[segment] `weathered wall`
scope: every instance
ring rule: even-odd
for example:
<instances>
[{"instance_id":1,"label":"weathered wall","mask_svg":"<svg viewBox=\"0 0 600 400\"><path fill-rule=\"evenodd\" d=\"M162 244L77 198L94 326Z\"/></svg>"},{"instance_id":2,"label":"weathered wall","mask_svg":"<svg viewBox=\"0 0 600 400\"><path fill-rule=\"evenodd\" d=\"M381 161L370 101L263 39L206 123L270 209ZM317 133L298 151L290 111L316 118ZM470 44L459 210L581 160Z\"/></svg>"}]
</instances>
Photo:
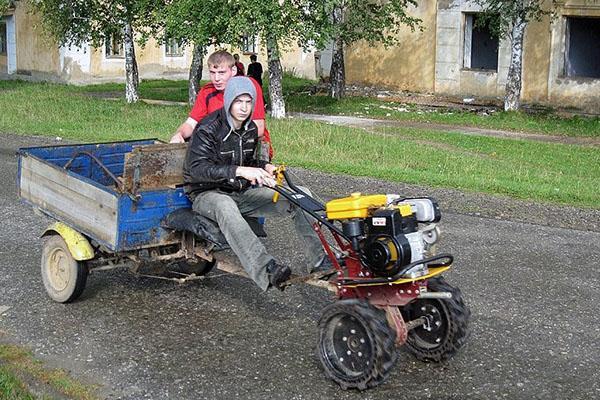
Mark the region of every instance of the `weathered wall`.
<instances>
[{"instance_id":1,"label":"weathered wall","mask_svg":"<svg viewBox=\"0 0 600 400\"><path fill-rule=\"evenodd\" d=\"M550 62L548 82L548 97L551 104L563 106L570 106L584 109L594 113L600 114L600 79L584 78L573 78L565 76L565 46L566 16L583 16L600 18L600 0L575 0L566 1L558 17L551 24L551 35Z\"/></svg>"},{"instance_id":2,"label":"weathered wall","mask_svg":"<svg viewBox=\"0 0 600 400\"><path fill-rule=\"evenodd\" d=\"M367 43L358 43L346 49L345 56L347 82L371 85L384 86L402 90L425 91L434 91L434 74L436 19L436 1L431 1L420 2L418 7L411 7L408 11L410 15L422 20L423 33L417 30L413 33L407 26L402 29L399 45L386 49L382 46L371 46Z\"/></svg>"},{"instance_id":3,"label":"weathered wall","mask_svg":"<svg viewBox=\"0 0 600 400\"><path fill-rule=\"evenodd\" d=\"M191 48L186 48L183 53L183 56L171 57L166 57L164 45L160 45L153 38L143 47L136 44L135 49L140 78L153 79L159 78L170 79L187 79L192 56ZM89 79L96 81L123 81L125 78L124 72L125 62L124 58L111 58L106 56L104 47L91 49L91 66Z\"/></svg>"},{"instance_id":4,"label":"weathered wall","mask_svg":"<svg viewBox=\"0 0 600 400\"><path fill-rule=\"evenodd\" d=\"M36 15L33 15L27 12L28 5L23 1L18 3L14 12L16 32L16 58L17 74L31 75L35 77L48 78L56 77L60 72L59 54L53 41L42 31L40 18Z\"/></svg>"},{"instance_id":5,"label":"weathered wall","mask_svg":"<svg viewBox=\"0 0 600 400\"><path fill-rule=\"evenodd\" d=\"M550 62L550 17L545 17L542 21L538 22L534 21L529 24L525 32L523 57L522 90L522 98L524 102L543 103L547 103L548 99L548 78Z\"/></svg>"},{"instance_id":6,"label":"weathered wall","mask_svg":"<svg viewBox=\"0 0 600 400\"><path fill-rule=\"evenodd\" d=\"M477 70L464 67L465 45L464 29L465 25L465 13L473 13L481 10L480 6L466 0L456 0L454 1L438 1L437 18L436 52L435 61L435 92L443 94L466 96L496 97L502 95L506 81L510 57L510 50L508 42L504 40L499 43L498 60L498 71L484 70Z\"/></svg>"},{"instance_id":7,"label":"weathered wall","mask_svg":"<svg viewBox=\"0 0 600 400\"><path fill-rule=\"evenodd\" d=\"M282 68L287 72L294 74L296 76L312 79L317 79L315 60L315 51L311 50L305 51L298 47L294 46L295 47L283 50L281 57ZM263 69L268 64L263 62ZM266 53L264 59L266 62Z\"/></svg>"}]
</instances>

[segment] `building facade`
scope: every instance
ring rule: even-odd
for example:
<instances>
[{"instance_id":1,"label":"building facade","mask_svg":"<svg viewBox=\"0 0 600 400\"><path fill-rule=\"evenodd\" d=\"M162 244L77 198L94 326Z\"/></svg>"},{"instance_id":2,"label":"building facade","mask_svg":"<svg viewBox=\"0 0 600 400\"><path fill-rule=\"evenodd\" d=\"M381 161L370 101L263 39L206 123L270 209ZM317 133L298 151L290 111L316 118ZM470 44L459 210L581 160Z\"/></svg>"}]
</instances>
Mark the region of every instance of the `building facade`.
<instances>
[{"instance_id":1,"label":"building facade","mask_svg":"<svg viewBox=\"0 0 600 400\"><path fill-rule=\"evenodd\" d=\"M476 96L484 98L498 98L503 96L510 59L510 43L492 36L488 28L477 23L480 7L469 0L422 0L408 12L422 21L422 30L405 28L399 35L399 45L386 48L359 42L345 50L347 83L386 87L394 89L454 96ZM555 18L548 16L530 23L524 35L522 102L581 109L588 112L600 114L600 0L559 0ZM58 48L43 35L38 18L26 12L25 0L21 0L0 19L0 76L15 76L78 83L124 80L124 62L122 46L118 38L112 38L101 48ZM186 79L191 61L191 49L178 47L177 43L158 44L152 40L143 48L135 48L141 78L161 78ZM296 47L283 53L282 62L284 69L294 74L313 79L327 77L331 61L331 47L320 51L305 51ZM255 40L250 40L239 53L247 55L257 52L266 72L266 55L263 49L259 49ZM547 7L551 6L553 0L547 0ZM246 64L249 60L243 56L242 61Z\"/></svg>"},{"instance_id":2,"label":"building facade","mask_svg":"<svg viewBox=\"0 0 600 400\"><path fill-rule=\"evenodd\" d=\"M375 47L359 43L348 50L346 56L347 75L348 81L362 84L391 87L402 90L426 92L456 96L502 97L504 93L510 60L510 45L508 41L495 38L486 27L479 27L476 21L481 7L467 0L419 1L419 6L411 10L411 14L422 20L423 31L412 32L408 29L401 34L399 46L392 48ZM523 59L523 80L522 97L524 102L582 109L600 115L600 0L568 0L557 2L556 17L548 17L530 23L525 33ZM545 5L552 6L550 0Z\"/></svg>"}]
</instances>

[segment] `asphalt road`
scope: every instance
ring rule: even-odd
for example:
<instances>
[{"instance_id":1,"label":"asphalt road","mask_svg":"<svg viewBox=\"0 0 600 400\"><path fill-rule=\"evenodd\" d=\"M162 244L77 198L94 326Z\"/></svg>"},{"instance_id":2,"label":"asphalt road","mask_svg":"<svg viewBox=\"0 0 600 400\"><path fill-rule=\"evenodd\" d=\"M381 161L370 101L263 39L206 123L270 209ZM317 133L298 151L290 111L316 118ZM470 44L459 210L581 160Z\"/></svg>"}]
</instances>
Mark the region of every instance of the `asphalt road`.
<instances>
[{"instance_id":1,"label":"asphalt road","mask_svg":"<svg viewBox=\"0 0 600 400\"><path fill-rule=\"evenodd\" d=\"M442 192L443 221L440 249L455 254L455 268L445 276L448 281L461 289L472 312L472 335L468 346L451 361L441 364L423 364L400 349L400 359L388 382L367 392L343 391L323 376L315 359L316 325L321 309L332 301L326 292L312 287L293 287L284 292L261 293L250 281L234 276L222 276L183 285L133 276L126 271L110 271L91 275L81 300L69 305L54 304L45 294L39 273L41 233L49 221L19 202L15 191L17 147L52 142L48 139L0 135L0 206L3 228L0 232L0 310L0 341L17 343L31 348L35 355L52 366L68 369L79 380L100 385L99 396L111 399L491 399L600 399L600 350L599 283L600 232L565 228L560 213L578 212L566 207L548 207L545 213L521 218L523 202L510 203L505 209L520 209L500 220L488 206L499 200L480 198L481 211L457 205L472 198ZM299 170L298 175L315 191L326 196L346 194L350 189L371 192L382 189L424 190L365 179L343 178ZM302 262L287 221L268 220L268 245L278 257L299 269ZM567 223L574 228L597 226L598 220ZM582 214L593 219L599 214L582 210ZM531 205L530 212L538 212L541 206ZM541 223L524 223L517 220L537 221Z\"/></svg>"}]
</instances>

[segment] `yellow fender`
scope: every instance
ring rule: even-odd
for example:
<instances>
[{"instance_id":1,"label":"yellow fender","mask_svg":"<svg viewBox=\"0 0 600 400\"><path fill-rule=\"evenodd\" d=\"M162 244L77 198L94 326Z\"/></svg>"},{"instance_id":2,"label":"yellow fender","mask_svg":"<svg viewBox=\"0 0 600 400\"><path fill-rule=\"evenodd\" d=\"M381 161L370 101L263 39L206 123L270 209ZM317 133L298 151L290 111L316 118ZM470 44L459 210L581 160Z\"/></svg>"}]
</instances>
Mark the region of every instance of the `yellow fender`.
<instances>
[{"instance_id":1,"label":"yellow fender","mask_svg":"<svg viewBox=\"0 0 600 400\"><path fill-rule=\"evenodd\" d=\"M94 251L88 240L81 234L67 225L61 222L56 222L45 230L41 237L44 237L53 234L59 234L65 242L73 258L78 261L89 260L94 258Z\"/></svg>"}]
</instances>

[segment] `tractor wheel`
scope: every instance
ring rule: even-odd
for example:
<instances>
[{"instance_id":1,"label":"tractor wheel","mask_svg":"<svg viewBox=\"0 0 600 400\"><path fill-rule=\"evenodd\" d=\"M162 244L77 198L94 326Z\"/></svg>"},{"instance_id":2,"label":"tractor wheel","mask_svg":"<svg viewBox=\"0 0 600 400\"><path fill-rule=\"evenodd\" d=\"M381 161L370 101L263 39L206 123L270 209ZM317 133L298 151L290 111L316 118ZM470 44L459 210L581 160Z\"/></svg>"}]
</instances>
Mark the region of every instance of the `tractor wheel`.
<instances>
[{"instance_id":1,"label":"tractor wheel","mask_svg":"<svg viewBox=\"0 0 600 400\"><path fill-rule=\"evenodd\" d=\"M173 265L166 273L172 272L189 275L194 274L197 276L202 276L208 274L212 269L216 263L215 261L210 262L206 260L200 260L196 263L184 261L180 261Z\"/></svg>"},{"instance_id":2,"label":"tractor wheel","mask_svg":"<svg viewBox=\"0 0 600 400\"><path fill-rule=\"evenodd\" d=\"M53 235L45 238L42 252L41 265L41 272L44 285L49 296L55 301L61 303L68 303L77 299L82 293L86 284L88 273L88 268L84 262L79 262L73 258L64 240L58 235Z\"/></svg>"},{"instance_id":3,"label":"tractor wheel","mask_svg":"<svg viewBox=\"0 0 600 400\"><path fill-rule=\"evenodd\" d=\"M366 300L352 300L338 301L325 308L319 321L318 356L324 368L325 374L343 389L355 388L361 390L376 386L381 383L387 378L397 359L397 354L395 346L395 332L388 324L385 312L372 306Z\"/></svg>"},{"instance_id":4,"label":"tractor wheel","mask_svg":"<svg viewBox=\"0 0 600 400\"><path fill-rule=\"evenodd\" d=\"M469 327L470 309L464 304L460 290L450 285L441 277L437 277L428 280L428 292L452 292L452 299L418 299L405 306L401 311L405 320L410 321L425 316L428 322L409 331L405 346L418 360L429 362L439 362L450 358L465 345L470 333Z\"/></svg>"}]
</instances>

